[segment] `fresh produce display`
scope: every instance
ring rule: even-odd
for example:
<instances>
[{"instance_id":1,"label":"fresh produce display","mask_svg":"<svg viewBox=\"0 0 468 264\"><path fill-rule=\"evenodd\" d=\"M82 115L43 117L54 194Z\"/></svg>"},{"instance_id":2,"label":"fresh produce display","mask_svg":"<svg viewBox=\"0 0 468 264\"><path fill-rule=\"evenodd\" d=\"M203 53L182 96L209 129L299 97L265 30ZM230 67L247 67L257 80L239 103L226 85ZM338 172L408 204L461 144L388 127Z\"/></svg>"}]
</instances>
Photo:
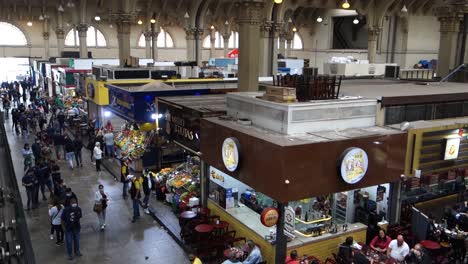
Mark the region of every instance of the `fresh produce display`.
<instances>
[{"instance_id":1,"label":"fresh produce display","mask_svg":"<svg viewBox=\"0 0 468 264\"><path fill-rule=\"evenodd\" d=\"M159 173L157 173L156 177L163 185L164 183L169 193L167 194L175 199L170 199L172 204L177 208L185 208L189 206L190 198L199 197L200 189L199 191L200 175L200 162L199 158L188 157L186 162L181 164L174 168L166 168L162 169Z\"/></svg>"},{"instance_id":2,"label":"fresh produce display","mask_svg":"<svg viewBox=\"0 0 468 264\"><path fill-rule=\"evenodd\" d=\"M138 130L123 130L115 135L114 140L115 144L121 149L122 158L132 160L137 160L143 156L147 148L151 142L154 135L154 133L150 132L146 133Z\"/></svg>"}]
</instances>

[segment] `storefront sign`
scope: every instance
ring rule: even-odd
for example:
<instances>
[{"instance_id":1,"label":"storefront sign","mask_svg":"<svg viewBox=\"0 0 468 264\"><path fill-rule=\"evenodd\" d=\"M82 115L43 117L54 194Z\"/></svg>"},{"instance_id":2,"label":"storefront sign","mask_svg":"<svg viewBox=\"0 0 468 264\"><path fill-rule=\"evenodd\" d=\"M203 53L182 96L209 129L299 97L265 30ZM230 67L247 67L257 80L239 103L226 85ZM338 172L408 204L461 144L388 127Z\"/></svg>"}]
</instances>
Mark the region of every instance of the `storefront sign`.
<instances>
[{"instance_id":1,"label":"storefront sign","mask_svg":"<svg viewBox=\"0 0 468 264\"><path fill-rule=\"evenodd\" d=\"M458 157L460 141L460 138L450 138L452 139L447 139L446 144L445 152L444 156L444 160L450 160L457 159Z\"/></svg>"},{"instance_id":2,"label":"storefront sign","mask_svg":"<svg viewBox=\"0 0 468 264\"><path fill-rule=\"evenodd\" d=\"M164 115L166 123L165 129L167 134L170 135L174 133L183 138L187 140L194 140L195 136L195 132L191 130L191 128L190 127L186 127L186 121L183 117L177 116L173 113L172 113L168 110L167 110Z\"/></svg>"},{"instance_id":3,"label":"storefront sign","mask_svg":"<svg viewBox=\"0 0 468 264\"><path fill-rule=\"evenodd\" d=\"M277 209L272 207L269 207L264 209L260 217L261 222L264 226L269 227L275 226L277 224L279 217L279 213Z\"/></svg>"},{"instance_id":4,"label":"storefront sign","mask_svg":"<svg viewBox=\"0 0 468 264\"><path fill-rule=\"evenodd\" d=\"M116 112L122 115L122 117L128 117L131 119L135 119L135 99L129 92L121 90L121 89L110 87L108 87L109 93L109 100L110 104L109 106Z\"/></svg>"},{"instance_id":5,"label":"storefront sign","mask_svg":"<svg viewBox=\"0 0 468 264\"><path fill-rule=\"evenodd\" d=\"M355 184L359 182L365 175L367 171L368 167L368 158L367 154L363 149L357 148L348 148L342 155L340 169L341 176L344 181L349 184Z\"/></svg>"},{"instance_id":6,"label":"storefront sign","mask_svg":"<svg viewBox=\"0 0 468 264\"><path fill-rule=\"evenodd\" d=\"M285 207L284 224L284 230L288 232L294 234L295 228L295 213L294 209L290 206L286 206L288 207Z\"/></svg>"},{"instance_id":7,"label":"storefront sign","mask_svg":"<svg viewBox=\"0 0 468 264\"><path fill-rule=\"evenodd\" d=\"M226 138L223 143L222 148L222 155L223 161L225 166L228 171L233 172L238 168L239 162L239 147L238 140L235 138Z\"/></svg>"},{"instance_id":8,"label":"storefront sign","mask_svg":"<svg viewBox=\"0 0 468 264\"><path fill-rule=\"evenodd\" d=\"M221 186L224 186L225 182L225 174L222 172L210 166L210 180Z\"/></svg>"}]
</instances>

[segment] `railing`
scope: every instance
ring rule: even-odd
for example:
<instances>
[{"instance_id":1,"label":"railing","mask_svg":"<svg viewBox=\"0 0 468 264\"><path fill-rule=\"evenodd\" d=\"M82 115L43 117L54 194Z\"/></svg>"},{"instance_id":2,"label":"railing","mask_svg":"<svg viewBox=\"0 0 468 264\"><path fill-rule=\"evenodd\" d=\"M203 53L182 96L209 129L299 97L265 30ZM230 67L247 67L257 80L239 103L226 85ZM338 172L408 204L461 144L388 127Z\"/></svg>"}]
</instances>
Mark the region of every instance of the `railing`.
<instances>
[{"instance_id":1,"label":"railing","mask_svg":"<svg viewBox=\"0 0 468 264\"><path fill-rule=\"evenodd\" d=\"M466 66L468 65L462 64L460 65L456 68L456 69L451 72L445 77L441 80L441 82L445 82L448 81L458 73L461 72L466 72Z\"/></svg>"},{"instance_id":2,"label":"railing","mask_svg":"<svg viewBox=\"0 0 468 264\"><path fill-rule=\"evenodd\" d=\"M404 70L400 70L399 76L400 80L421 81L433 81L435 78L435 71L432 69L402 69Z\"/></svg>"},{"instance_id":3,"label":"railing","mask_svg":"<svg viewBox=\"0 0 468 264\"><path fill-rule=\"evenodd\" d=\"M0 164L3 164L0 167L0 263L23 264L36 264L35 259L27 226L20 194L12 160L10 149L7 138L5 127L1 125L0 132ZM4 123L4 112L0 112L0 122Z\"/></svg>"}]
</instances>

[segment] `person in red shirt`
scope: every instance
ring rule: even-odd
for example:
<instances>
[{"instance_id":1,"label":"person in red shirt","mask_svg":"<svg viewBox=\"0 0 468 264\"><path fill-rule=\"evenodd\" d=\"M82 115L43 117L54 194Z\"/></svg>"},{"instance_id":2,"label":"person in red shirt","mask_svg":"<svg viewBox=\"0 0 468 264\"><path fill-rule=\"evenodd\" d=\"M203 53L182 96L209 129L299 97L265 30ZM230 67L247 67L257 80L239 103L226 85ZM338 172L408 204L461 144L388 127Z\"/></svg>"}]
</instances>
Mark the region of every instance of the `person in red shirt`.
<instances>
[{"instance_id":1,"label":"person in red shirt","mask_svg":"<svg viewBox=\"0 0 468 264\"><path fill-rule=\"evenodd\" d=\"M300 263L298 259L298 254L296 250L292 250L290 253L290 256L287 257L285 263L286 264L298 264Z\"/></svg>"},{"instance_id":2,"label":"person in red shirt","mask_svg":"<svg viewBox=\"0 0 468 264\"><path fill-rule=\"evenodd\" d=\"M389 245L391 241L391 239L390 237L386 235L385 231L382 228L379 232L379 234L375 237L373 239L369 245L372 249L378 252L382 253L386 252Z\"/></svg>"}]
</instances>

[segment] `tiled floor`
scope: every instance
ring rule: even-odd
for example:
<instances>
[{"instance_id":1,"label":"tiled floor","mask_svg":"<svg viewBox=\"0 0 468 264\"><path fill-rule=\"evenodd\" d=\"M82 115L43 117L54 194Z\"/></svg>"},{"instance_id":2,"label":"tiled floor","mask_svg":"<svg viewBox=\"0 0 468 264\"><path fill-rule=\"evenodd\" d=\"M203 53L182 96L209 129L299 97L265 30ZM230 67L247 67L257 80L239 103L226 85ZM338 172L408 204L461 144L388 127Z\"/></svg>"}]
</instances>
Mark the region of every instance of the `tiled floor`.
<instances>
[{"instance_id":1,"label":"tiled floor","mask_svg":"<svg viewBox=\"0 0 468 264\"><path fill-rule=\"evenodd\" d=\"M78 197L80 206L83 211L81 238L81 251L83 256L72 261L66 261L66 251L64 246L56 246L54 241L49 240L49 218L47 212L47 202L41 202L40 208L26 213L28 225L36 259L36 263L40 264L47 263L110 263L114 264L127 263L137 264L142 263L169 263L180 264L189 263L186 255L176 242L168 235L167 231L162 228L149 216L144 215L142 210L142 218L136 223L131 224L131 200L123 200L121 196L121 183L114 181L108 172L104 171L98 175L89 159L89 151L85 150L83 158L85 162L83 168L77 168L73 171L69 169L64 161L60 161L61 171L66 185L71 187ZM92 211L95 190L100 183L104 185L106 190L110 195L111 200L107 213L107 227L105 232L99 232L98 227L98 220L96 214ZM6 123L7 131L17 178L20 186L23 169L21 149L26 141L32 143L32 135L27 141L12 133L11 124ZM26 197L24 188L20 187L23 203L25 205Z\"/></svg>"}]
</instances>

